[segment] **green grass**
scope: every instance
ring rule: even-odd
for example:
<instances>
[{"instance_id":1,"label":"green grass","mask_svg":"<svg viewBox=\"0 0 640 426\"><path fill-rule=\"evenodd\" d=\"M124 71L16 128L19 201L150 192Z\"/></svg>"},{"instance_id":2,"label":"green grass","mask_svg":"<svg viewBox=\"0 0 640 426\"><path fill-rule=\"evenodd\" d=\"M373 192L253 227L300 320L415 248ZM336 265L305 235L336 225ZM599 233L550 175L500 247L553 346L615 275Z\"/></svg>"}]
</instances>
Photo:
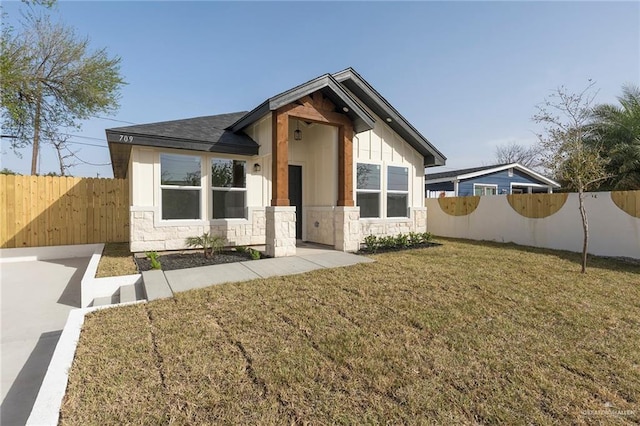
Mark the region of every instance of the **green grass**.
<instances>
[{"instance_id":1,"label":"green grass","mask_svg":"<svg viewBox=\"0 0 640 426\"><path fill-rule=\"evenodd\" d=\"M375 255L376 263L215 287L178 294L176 298L92 313L85 321L61 413L61 424L280 424L303 423L323 424L402 423L475 424L632 424L640 421L640 266L606 259L592 258L586 276L579 273L579 255L507 245L446 240L441 247Z\"/></svg>"},{"instance_id":2,"label":"green grass","mask_svg":"<svg viewBox=\"0 0 640 426\"><path fill-rule=\"evenodd\" d=\"M96 274L96 277L106 277L138 274L137 268L134 262L132 253L129 250L129 243L106 243L98 267Z\"/></svg>"}]
</instances>

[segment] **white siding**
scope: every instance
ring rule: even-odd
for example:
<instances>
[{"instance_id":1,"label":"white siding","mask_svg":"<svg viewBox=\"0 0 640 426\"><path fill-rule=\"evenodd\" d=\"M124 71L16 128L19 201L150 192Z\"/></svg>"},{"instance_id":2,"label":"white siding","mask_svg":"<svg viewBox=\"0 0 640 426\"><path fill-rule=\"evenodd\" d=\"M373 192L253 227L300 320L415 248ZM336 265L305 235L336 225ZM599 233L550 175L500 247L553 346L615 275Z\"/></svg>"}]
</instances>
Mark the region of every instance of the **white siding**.
<instances>
[{"instance_id":1,"label":"white siding","mask_svg":"<svg viewBox=\"0 0 640 426\"><path fill-rule=\"evenodd\" d=\"M132 165L131 169L132 177L131 182L136 184L132 185L131 200L131 205L136 206L144 206L149 207L154 206L154 173L155 151L151 149L137 146L133 146L131 154L132 160Z\"/></svg>"},{"instance_id":2,"label":"white siding","mask_svg":"<svg viewBox=\"0 0 640 426\"><path fill-rule=\"evenodd\" d=\"M424 174L423 159L421 155L398 135L379 117L368 111L376 120L374 129L354 135L354 186L356 181L356 163L360 162L378 164L382 165L382 190L384 195L386 189L386 172L387 166L400 166L409 168L409 207L424 207ZM383 196L382 212L386 211L386 200Z\"/></svg>"}]
</instances>

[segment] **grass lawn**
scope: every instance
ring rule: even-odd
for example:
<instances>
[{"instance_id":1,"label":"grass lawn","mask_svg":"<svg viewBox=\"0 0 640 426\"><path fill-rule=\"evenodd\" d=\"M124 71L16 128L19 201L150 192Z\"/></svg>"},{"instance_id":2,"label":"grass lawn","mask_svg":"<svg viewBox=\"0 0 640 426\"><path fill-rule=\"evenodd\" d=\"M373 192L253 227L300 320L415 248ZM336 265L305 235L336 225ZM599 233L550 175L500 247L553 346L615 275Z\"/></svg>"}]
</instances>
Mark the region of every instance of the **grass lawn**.
<instances>
[{"instance_id":1,"label":"grass lawn","mask_svg":"<svg viewBox=\"0 0 640 426\"><path fill-rule=\"evenodd\" d=\"M579 255L499 244L444 240L441 247L375 255L376 263L215 287L183 293L172 299L96 312L86 317L61 414L61 424L361 424L365 423L510 424L635 424L640 421L640 266L604 259L591 259L587 275L579 274Z\"/></svg>"},{"instance_id":2,"label":"grass lawn","mask_svg":"<svg viewBox=\"0 0 640 426\"><path fill-rule=\"evenodd\" d=\"M96 277L106 277L136 274L138 273L137 268L133 260L133 256L129 250L129 243L106 243L100 260L96 274Z\"/></svg>"}]
</instances>

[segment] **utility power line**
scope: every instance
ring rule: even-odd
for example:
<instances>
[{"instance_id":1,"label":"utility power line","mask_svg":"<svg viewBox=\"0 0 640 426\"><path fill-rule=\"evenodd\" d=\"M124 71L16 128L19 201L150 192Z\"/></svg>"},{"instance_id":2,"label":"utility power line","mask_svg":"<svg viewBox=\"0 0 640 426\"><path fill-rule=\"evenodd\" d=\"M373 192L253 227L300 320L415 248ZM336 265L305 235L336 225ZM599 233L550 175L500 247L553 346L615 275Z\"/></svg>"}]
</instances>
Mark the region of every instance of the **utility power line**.
<instances>
[{"instance_id":1,"label":"utility power line","mask_svg":"<svg viewBox=\"0 0 640 426\"><path fill-rule=\"evenodd\" d=\"M134 125L138 124L139 123L135 123L121 120L111 118L96 116L92 116L90 117L95 118L105 120L122 123Z\"/></svg>"}]
</instances>

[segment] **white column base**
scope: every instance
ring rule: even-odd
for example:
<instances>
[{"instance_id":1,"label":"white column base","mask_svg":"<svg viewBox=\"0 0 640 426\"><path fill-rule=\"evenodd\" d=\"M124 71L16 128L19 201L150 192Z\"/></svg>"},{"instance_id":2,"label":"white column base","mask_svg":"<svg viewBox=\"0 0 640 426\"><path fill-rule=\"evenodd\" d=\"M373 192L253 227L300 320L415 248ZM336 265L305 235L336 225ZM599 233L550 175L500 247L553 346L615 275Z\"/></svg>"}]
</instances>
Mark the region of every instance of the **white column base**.
<instances>
[{"instance_id":1,"label":"white column base","mask_svg":"<svg viewBox=\"0 0 640 426\"><path fill-rule=\"evenodd\" d=\"M335 243L335 250L354 252L359 250L361 237L359 218L360 219L360 207L350 207L336 206L334 209L334 221Z\"/></svg>"},{"instance_id":2,"label":"white column base","mask_svg":"<svg viewBox=\"0 0 640 426\"><path fill-rule=\"evenodd\" d=\"M265 243L267 256L274 257L294 256L296 253L296 210L295 206L267 206L265 209L266 223L266 239Z\"/></svg>"},{"instance_id":3,"label":"white column base","mask_svg":"<svg viewBox=\"0 0 640 426\"><path fill-rule=\"evenodd\" d=\"M413 222L413 232L422 233L426 232L427 228L427 207L410 207L410 217Z\"/></svg>"}]
</instances>

